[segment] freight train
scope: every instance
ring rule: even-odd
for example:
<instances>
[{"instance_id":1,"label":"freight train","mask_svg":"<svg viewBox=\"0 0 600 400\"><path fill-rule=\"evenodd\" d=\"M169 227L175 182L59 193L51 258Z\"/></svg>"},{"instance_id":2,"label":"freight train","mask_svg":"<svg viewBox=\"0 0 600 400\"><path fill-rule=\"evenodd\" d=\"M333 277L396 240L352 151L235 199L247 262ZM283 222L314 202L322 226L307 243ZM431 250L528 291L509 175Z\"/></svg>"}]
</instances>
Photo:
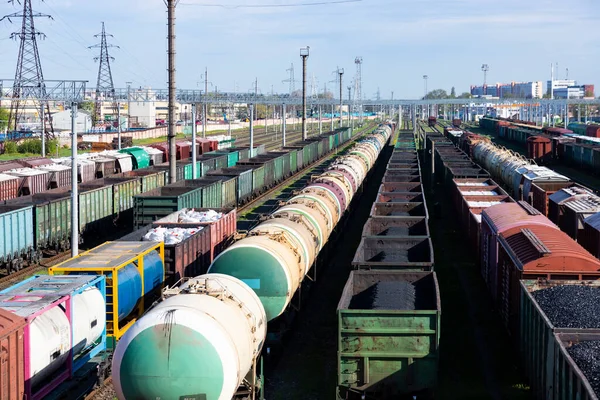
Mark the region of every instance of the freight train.
<instances>
[{"instance_id":1,"label":"freight train","mask_svg":"<svg viewBox=\"0 0 600 400\"><path fill-rule=\"evenodd\" d=\"M116 344L160 296L163 286L179 278L197 276L197 270L208 266L235 231L236 215L235 208L219 209L218 215L207 222L189 223L186 227L194 227L194 234L177 244L140 240L139 230L115 242L107 242L48 269L50 276L38 276L13 286L0 293L0 342L11 341L8 354L10 369L0 376L0 394L1 399L79 398L110 372L112 354ZM252 186L253 173L258 169L268 169L267 185L273 185L289 174L316 160L350 139L350 130L344 129L329 133L301 145L293 144L287 152L267 153L263 158L253 160L254 166L244 168L249 172L239 181L226 176L236 190L241 186L264 191L264 179ZM229 149L221 156L202 159L200 163L211 166L211 172L219 173L216 162L224 173L228 162L237 163L240 152L247 161L250 152L245 149ZM353 163L352 158L374 155L369 146L380 143L366 138L363 144L354 148L346 161L338 161L340 171L363 165ZM4 216L3 222L13 242L17 243L30 220ZM263 306L252 290L243 284L250 294L236 293L246 306L232 310L245 318L247 305L258 316ZM160 226L181 226L177 221L181 211L155 222ZM352 175L338 175L332 168L330 176L338 176L337 185L349 182L341 179L354 179ZM315 203L329 204L322 193L315 193ZM132 192L121 188L119 201L124 202ZM325 186L337 194L339 187L329 181ZM224 189L212 196L220 201L226 197ZM239 198L234 190L232 202L237 203ZM161 208L161 204L154 203L154 208ZM178 170L188 165L178 164ZM141 229L150 230L153 225Z\"/></svg>"},{"instance_id":2,"label":"freight train","mask_svg":"<svg viewBox=\"0 0 600 400\"><path fill-rule=\"evenodd\" d=\"M346 211L394 130L393 124L387 123L379 126L374 132L352 146L346 154L339 157L321 174L315 176L308 185L248 233L246 237L236 242L216 257L206 274L195 277L180 286L166 290L163 300L136 322L119 341L113 357L113 382L119 399L146 398L180 398L192 394L210 399L231 399L239 390L252 397L256 389L257 364L267 333L267 324L281 316L292 302L304 279L308 276L315 260Z\"/></svg>"},{"instance_id":3,"label":"freight train","mask_svg":"<svg viewBox=\"0 0 600 400\"><path fill-rule=\"evenodd\" d=\"M209 140L198 144L197 172L202 179L192 179L192 161L188 158L190 145L185 143L178 145L178 157L184 157L176 165L177 184L167 185L169 164L157 164L131 171L132 166L147 166L148 152L134 147L122 153L106 153L91 160L78 161L80 174L78 215L80 240L93 239L119 226L139 228L184 207L209 207L213 208L234 207L244 204L352 138L351 128L341 128L328 133L284 147L281 151L264 153L264 144L251 152L249 148L229 148L213 151ZM0 207L0 230L14 233L0 250L0 268L5 268L8 274L40 261L44 255L69 249L71 239L70 186L63 186L55 189L4 200ZM40 186L45 188L46 176L39 182L29 175L19 182L13 176L0 174L0 192L18 194L18 188ZM21 162L46 164L46 158ZM21 164L3 165L12 171ZM70 178L70 170L60 172ZM100 179L86 180L95 176Z\"/></svg>"},{"instance_id":4,"label":"freight train","mask_svg":"<svg viewBox=\"0 0 600 400\"><path fill-rule=\"evenodd\" d=\"M400 132L369 217L363 229L361 241L355 253L350 274L337 307L338 322L337 331L337 399L352 400L376 398L396 399L413 396L429 398L437 383L441 314L441 300L434 265L433 249L429 232L429 219L421 180L422 176L415 139L412 133Z\"/></svg>"},{"instance_id":5,"label":"freight train","mask_svg":"<svg viewBox=\"0 0 600 400\"><path fill-rule=\"evenodd\" d=\"M598 285L596 280L600 279L600 261L564 232L552 221L526 201L515 201L476 164L449 180L442 180L444 190L451 190L456 210L462 225L477 256L481 275L504 325L518 349L535 397L540 399L597 398L598 394L592 386L596 378L580 371L585 370L590 373L584 364L577 364L568 349L579 343L599 339L592 334L600 328L600 323L585 317L583 322L578 311L586 306L585 293ZM519 182L528 176L526 171L519 174L520 166L529 164L523 159L484 142L479 149L475 148L473 152L516 192L525 193ZM466 156L462 151L453 147L450 141L440 135L428 135L428 148L437 154L426 166L435 179L456 169L456 156ZM558 320L551 304L561 307L566 319ZM580 203L583 197L574 197L571 203ZM536 205L548 207L548 203L537 200ZM559 189L558 193L563 200L568 196ZM538 303L543 295L552 300ZM589 356L594 357L593 349L589 349ZM560 336L567 331L571 336ZM548 201L552 208L553 199Z\"/></svg>"},{"instance_id":6,"label":"freight train","mask_svg":"<svg viewBox=\"0 0 600 400\"><path fill-rule=\"evenodd\" d=\"M527 157L533 159L537 162L549 164L554 163L560 163L584 169L592 173L597 173L600 163L600 125L592 124L570 123L566 128L550 127L546 126L540 127L497 118L484 117L480 121L480 126L484 129L495 133L506 140L518 143L527 148Z\"/></svg>"}]
</instances>

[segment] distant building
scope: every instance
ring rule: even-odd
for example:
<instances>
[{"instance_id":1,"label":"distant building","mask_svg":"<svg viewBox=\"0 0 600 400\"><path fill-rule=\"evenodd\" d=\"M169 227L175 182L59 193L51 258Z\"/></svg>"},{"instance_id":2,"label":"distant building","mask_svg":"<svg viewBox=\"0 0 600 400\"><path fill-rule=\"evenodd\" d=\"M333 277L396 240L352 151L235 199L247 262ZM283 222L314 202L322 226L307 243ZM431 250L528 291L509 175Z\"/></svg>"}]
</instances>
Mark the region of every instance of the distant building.
<instances>
[{"instance_id":1,"label":"distant building","mask_svg":"<svg viewBox=\"0 0 600 400\"><path fill-rule=\"evenodd\" d=\"M543 86L541 81L535 81L531 82L522 82L498 83L493 85L477 86L471 86L471 94L474 96L488 96L502 98L521 98L526 99L537 98L541 98L543 94L542 92Z\"/></svg>"},{"instance_id":2,"label":"distant building","mask_svg":"<svg viewBox=\"0 0 600 400\"><path fill-rule=\"evenodd\" d=\"M570 80L562 79L564 80L559 80L547 81L547 88L546 92L548 93L552 90L556 91L558 89L567 89L565 88L576 86L577 84L575 80Z\"/></svg>"},{"instance_id":3,"label":"distant building","mask_svg":"<svg viewBox=\"0 0 600 400\"><path fill-rule=\"evenodd\" d=\"M57 130L66 130L71 131L72 127L71 116L71 110L67 110L58 112L52 114L52 118L53 128ZM92 119L90 114L84 111L77 110L76 125L77 132L85 132L92 128Z\"/></svg>"},{"instance_id":4,"label":"distant building","mask_svg":"<svg viewBox=\"0 0 600 400\"><path fill-rule=\"evenodd\" d=\"M586 97L594 98L594 85L581 85L577 86L571 86L564 88L554 89L554 99L582 99Z\"/></svg>"}]
</instances>

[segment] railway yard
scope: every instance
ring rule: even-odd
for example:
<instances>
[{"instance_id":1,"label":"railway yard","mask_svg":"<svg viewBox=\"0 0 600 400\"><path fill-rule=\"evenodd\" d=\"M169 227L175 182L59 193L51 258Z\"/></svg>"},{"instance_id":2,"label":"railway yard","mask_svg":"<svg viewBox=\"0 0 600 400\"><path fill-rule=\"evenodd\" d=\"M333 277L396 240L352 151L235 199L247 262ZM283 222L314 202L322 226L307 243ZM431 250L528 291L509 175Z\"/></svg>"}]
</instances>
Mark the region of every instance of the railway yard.
<instances>
[{"instance_id":1,"label":"railway yard","mask_svg":"<svg viewBox=\"0 0 600 400\"><path fill-rule=\"evenodd\" d=\"M0 399L265 399L346 400L421 399L597 399L600 331L597 309L600 304L600 179L594 174L600 159L584 133L536 127L524 122L484 117L477 126L457 119L421 119L402 111L357 127L314 128L305 141L301 132L289 128L285 144L274 127L255 129L252 149L245 131L237 132L227 146L208 136L193 147L187 138L177 143L176 183L169 183L166 148L161 143L84 157L78 170L79 199L77 228L70 225L70 168L62 169L60 160L29 158L0 163L0 233L5 234L0 261L0 340L7 345L10 369L0 371ZM80 254L71 258L71 229L79 230ZM191 152L196 151L198 176L193 177Z\"/></svg>"}]
</instances>

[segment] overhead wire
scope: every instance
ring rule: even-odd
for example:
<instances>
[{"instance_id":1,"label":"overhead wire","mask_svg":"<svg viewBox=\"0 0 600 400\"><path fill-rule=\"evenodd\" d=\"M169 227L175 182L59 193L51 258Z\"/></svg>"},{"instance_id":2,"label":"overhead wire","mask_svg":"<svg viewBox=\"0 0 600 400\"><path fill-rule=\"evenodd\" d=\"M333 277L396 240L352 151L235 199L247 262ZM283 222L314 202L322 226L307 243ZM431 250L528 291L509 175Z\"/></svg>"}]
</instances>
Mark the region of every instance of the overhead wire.
<instances>
[{"instance_id":1,"label":"overhead wire","mask_svg":"<svg viewBox=\"0 0 600 400\"><path fill-rule=\"evenodd\" d=\"M296 7L328 5L362 2L364 0L334 0L332 1L304 2L300 3L280 4L245 4L229 5L214 3L209 3L205 4L199 3L187 3L185 2L179 3L183 6L211 7L218 7L228 9L251 8L273 8Z\"/></svg>"},{"instance_id":2,"label":"overhead wire","mask_svg":"<svg viewBox=\"0 0 600 400\"><path fill-rule=\"evenodd\" d=\"M136 65L136 67L140 67L152 76L152 78L156 78L155 74L146 68L143 63L139 61L132 51L130 51L120 44L119 47L124 50L121 54L131 58L134 63L126 62L122 63L125 67L130 76L135 76L139 79L129 79L129 80L137 82L141 84L147 81L147 78L137 73L130 65ZM57 19L68 29L65 29L66 34L72 39L83 47L89 52L91 52L88 41L80 35L78 31L74 28L54 9L46 2L43 2ZM63 38L68 39L62 35L57 31L53 30L54 33ZM75 60L68 53L67 55L72 59L83 66L80 62ZM91 71L88 66L84 68ZM113 37L113 41L115 41ZM141 79L141 81L137 80Z\"/></svg>"}]
</instances>

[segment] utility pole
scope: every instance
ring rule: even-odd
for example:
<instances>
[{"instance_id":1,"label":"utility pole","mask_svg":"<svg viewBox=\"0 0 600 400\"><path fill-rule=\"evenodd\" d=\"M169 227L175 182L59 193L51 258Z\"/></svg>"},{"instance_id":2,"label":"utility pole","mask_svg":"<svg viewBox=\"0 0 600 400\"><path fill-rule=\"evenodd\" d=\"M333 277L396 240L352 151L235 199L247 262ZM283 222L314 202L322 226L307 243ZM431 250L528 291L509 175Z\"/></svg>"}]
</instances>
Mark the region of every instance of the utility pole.
<instances>
[{"instance_id":1,"label":"utility pole","mask_svg":"<svg viewBox=\"0 0 600 400\"><path fill-rule=\"evenodd\" d=\"M282 105L282 147L285 147L286 145L286 105L284 102Z\"/></svg>"},{"instance_id":2,"label":"utility pole","mask_svg":"<svg viewBox=\"0 0 600 400\"><path fill-rule=\"evenodd\" d=\"M349 108L348 111L348 127L353 126L353 120L352 111L354 111L354 106L351 110L350 106L351 108L350 104L352 104L352 100L351 91L352 87L350 84L348 87L347 85L348 95Z\"/></svg>"},{"instance_id":3,"label":"utility pole","mask_svg":"<svg viewBox=\"0 0 600 400\"><path fill-rule=\"evenodd\" d=\"M111 35L106 33L104 22L102 22L102 30L100 34L94 35L95 38L100 37L100 43L89 47L90 48L100 48L100 56L94 58L94 61L99 61L99 67L97 79L96 92L95 113L94 118L96 123L100 122L102 115L102 105L104 99L115 99L115 92L111 69L110 65L110 61L114 61L114 57L109 56L108 48L114 47L118 48L119 47L107 43L107 36L114 37ZM116 105L113 102L113 111ZM120 138L119 140L119 149L120 147Z\"/></svg>"},{"instance_id":4,"label":"utility pole","mask_svg":"<svg viewBox=\"0 0 600 400\"><path fill-rule=\"evenodd\" d=\"M127 114L127 130L130 130L131 128L131 115L130 108L131 102L130 91L132 82L126 82L127 88L127 105L128 109Z\"/></svg>"},{"instance_id":5,"label":"utility pole","mask_svg":"<svg viewBox=\"0 0 600 400\"><path fill-rule=\"evenodd\" d=\"M41 125L42 129L41 136L41 141L42 147L41 152L41 156L44 157L46 156L46 150L45 119L45 107L43 103L41 105Z\"/></svg>"},{"instance_id":6,"label":"utility pole","mask_svg":"<svg viewBox=\"0 0 600 400\"><path fill-rule=\"evenodd\" d=\"M340 127L344 126L343 125L342 113L343 107L343 79L344 69L339 67L337 72L339 76L339 85L340 105Z\"/></svg>"},{"instance_id":7,"label":"utility pole","mask_svg":"<svg viewBox=\"0 0 600 400\"><path fill-rule=\"evenodd\" d=\"M196 116L196 104L191 104L192 128L192 178L195 179L198 177L197 172L197 143L196 139L197 135Z\"/></svg>"},{"instance_id":8,"label":"utility pole","mask_svg":"<svg viewBox=\"0 0 600 400\"><path fill-rule=\"evenodd\" d=\"M203 138L207 137L206 136L207 113L207 103L205 100L203 103ZM204 95L207 96L208 92L208 86L207 71L207 67L205 67L205 74L204 78L205 84Z\"/></svg>"},{"instance_id":9,"label":"utility pole","mask_svg":"<svg viewBox=\"0 0 600 400\"><path fill-rule=\"evenodd\" d=\"M122 135L121 136L122 132L120 117L121 116L120 111L120 102L117 102L117 121L118 127L117 125L118 131L118 150L121 150L122 146L122 139L121 141Z\"/></svg>"},{"instance_id":10,"label":"utility pole","mask_svg":"<svg viewBox=\"0 0 600 400\"><path fill-rule=\"evenodd\" d=\"M251 103L249 106L249 110L250 116L249 120L250 126L249 124L250 142L250 153L251 157L254 156L253 151L254 138L253 137L253 126L254 108L254 104Z\"/></svg>"},{"instance_id":11,"label":"utility pole","mask_svg":"<svg viewBox=\"0 0 600 400\"><path fill-rule=\"evenodd\" d=\"M304 48L300 48L300 55L302 59L302 63L303 67L302 72L302 136L303 140L307 140L306 117L306 75L307 59L309 56L309 45Z\"/></svg>"},{"instance_id":12,"label":"utility pole","mask_svg":"<svg viewBox=\"0 0 600 400\"><path fill-rule=\"evenodd\" d=\"M22 26L20 32L13 32L10 37L13 39L19 39L20 44L15 75L15 79L13 85L13 93L19 94L17 98L11 102L11 106L8 123L8 132L11 128L16 130L18 122L23 116L28 100L40 105L37 113L42 116L41 107L50 107L43 101L46 97L46 88L36 39L38 36L42 39L46 37L43 33L36 30L34 23L34 18L39 17L45 17L53 19L50 15L38 13L32 10L31 0L23 0L17 2L23 5L23 11L7 15L1 18L0 21L7 20L12 23L11 18L22 18ZM49 116L50 124L50 129L53 134L52 120ZM42 130L45 134L45 125L42 121ZM9 0L14 6L15 0Z\"/></svg>"},{"instance_id":13,"label":"utility pole","mask_svg":"<svg viewBox=\"0 0 600 400\"><path fill-rule=\"evenodd\" d=\"M72 130L71 137L71 172L72 176L71 191L71 256L74 257L78 255L79 234L78 225L79 227L78 216L78 184L77 180L78 175L77 158L77 128L76 124L77 108L77 103L73 102L71 104L71 126Z\"/></svg>"},{"instance_id":14,"label":"utility pole","mask_svg":"<svg viewBox=\"0 0 600 400\"><path fill-rule=\"evenodd\" d=\"M167 4L168 22L168 82L169 86L168 91L168 137L169 159L169 179L170 183L176 183L176 148L175 144L176 132L175 109L176 91L176 70L175 57L176 53L175 44L175 9L179 0L165 0Z\"/></svg>"}]
</instances>

